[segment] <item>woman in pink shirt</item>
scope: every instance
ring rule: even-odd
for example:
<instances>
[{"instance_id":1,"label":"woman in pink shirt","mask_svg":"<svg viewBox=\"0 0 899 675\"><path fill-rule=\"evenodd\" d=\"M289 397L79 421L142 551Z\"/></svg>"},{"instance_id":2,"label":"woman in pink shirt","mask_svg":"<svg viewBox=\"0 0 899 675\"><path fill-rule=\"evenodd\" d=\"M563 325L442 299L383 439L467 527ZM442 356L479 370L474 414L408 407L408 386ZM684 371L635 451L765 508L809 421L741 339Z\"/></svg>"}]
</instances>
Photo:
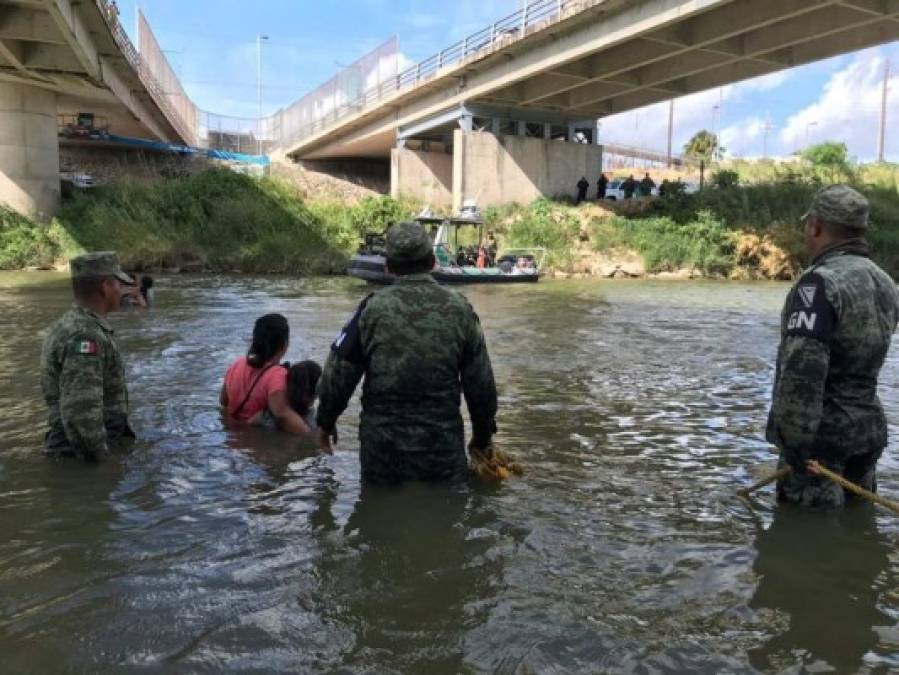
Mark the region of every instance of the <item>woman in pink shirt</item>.
<instances>
[{"instance_id":1,"label":"woman in pink shirt","mask_svg":"<svg viewBox=\"0 0 899 675\"><path fill-rule=\"evenodd\" d=\"M314 433L303 419L290 405L287 393L287 370L280 365L289 345L289 327L286 318L279 314L267 314L257 319L254 326L252 344L246 357L240 357L228 368L220 394L220 402L231 418L244 422L259 423L267 410L277 422L280 429L298 435L310 435Z\"/></svg>"}]
</instances>

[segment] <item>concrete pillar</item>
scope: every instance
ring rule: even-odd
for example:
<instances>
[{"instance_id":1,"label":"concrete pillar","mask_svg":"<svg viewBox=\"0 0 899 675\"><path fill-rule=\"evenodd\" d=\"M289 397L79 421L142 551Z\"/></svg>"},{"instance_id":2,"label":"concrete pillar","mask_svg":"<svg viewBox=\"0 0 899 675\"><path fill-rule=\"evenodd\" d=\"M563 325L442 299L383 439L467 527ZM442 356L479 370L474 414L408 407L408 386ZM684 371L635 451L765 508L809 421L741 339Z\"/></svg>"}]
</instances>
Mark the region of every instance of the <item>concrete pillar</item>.
<instances>
[{"instance_id":1,"label":"concrete pillar","mask_svg":"<svg viewBox=\"0 0 899 675\"><path fill-rule=\"evenodd\" d=\"M56 94L36 87L16 84L0 83L0 201L21 213L41 217L48 217L56 213L59 205L60 192L59 181L59 153L56 115L57 111Z\"/></svg>"}]
</instances>

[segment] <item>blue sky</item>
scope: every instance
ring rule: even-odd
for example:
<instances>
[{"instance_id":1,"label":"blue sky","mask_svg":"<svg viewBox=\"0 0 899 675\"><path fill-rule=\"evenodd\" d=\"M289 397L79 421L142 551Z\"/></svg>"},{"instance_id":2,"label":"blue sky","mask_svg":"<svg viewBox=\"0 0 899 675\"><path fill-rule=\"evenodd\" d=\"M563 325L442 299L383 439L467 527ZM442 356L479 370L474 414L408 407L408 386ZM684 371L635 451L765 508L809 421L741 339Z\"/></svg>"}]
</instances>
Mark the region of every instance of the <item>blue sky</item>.
<instances>
[{"instance_id":1,"label":"blue sky","mask_svg":"<svg viewBox=\"0 0 899 675\"><path fill-rule=\"evenodd\" d=\"M397 34L401 51L408 63L420 60L519 8L521 0L456 0L452 3L420 0L345 0L328 4L314 0L181 0L139 0L139 4L189 95L202 109L226 115L257 116L257 34L268 35L262 51L263 113L270 114L331 77L341 64L346 64ZM887 158L899 162L899 42L677 100L675 107L675 145L678 149L699 128L720 129L724 144L732 155L750 157L763 155L765 127L769 127L767 148L770 155L787 155L807 144L824 140L843 140L858 159L869 160L875 156L883 71L886 58L893 62L888 110ZM601 140L664 150L666 144L668 109L666 104L603 119ZM132 34L138 0L119 0L122 22Z\"/></svg>"}]
</instances>

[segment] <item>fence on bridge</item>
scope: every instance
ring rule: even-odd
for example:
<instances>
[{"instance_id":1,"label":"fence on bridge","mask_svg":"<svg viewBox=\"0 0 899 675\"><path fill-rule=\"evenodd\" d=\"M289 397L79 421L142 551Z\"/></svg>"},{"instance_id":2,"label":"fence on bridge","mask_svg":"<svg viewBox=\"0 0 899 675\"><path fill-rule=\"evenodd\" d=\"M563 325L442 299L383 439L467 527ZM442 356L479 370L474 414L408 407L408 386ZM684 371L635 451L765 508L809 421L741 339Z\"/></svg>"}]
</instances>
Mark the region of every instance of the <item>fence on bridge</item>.
<instances>
[{"instance_id":1,"label":"fence on bridge","mask_svg":"<svg viewBox=\"0 0 899 675\"><path fill-rule=\"evenodd\" d=\"M291 105L263 118L245 118L226 116L200 110L190 99L167 60L142 12L138 21L139 52L128 37L107 0L95 0L103 13L122 52L132 65L154 100L187 144L237 152L268 153L276 149L285 149L356 113L379 104L387 98L416 87L439 76L443 71L507 48L510 44L599 4L605 0L529 0L518 10L416 64L399 70L401 55L395 37L341 70L332 78Z\"/></svg>"}]
</instances>

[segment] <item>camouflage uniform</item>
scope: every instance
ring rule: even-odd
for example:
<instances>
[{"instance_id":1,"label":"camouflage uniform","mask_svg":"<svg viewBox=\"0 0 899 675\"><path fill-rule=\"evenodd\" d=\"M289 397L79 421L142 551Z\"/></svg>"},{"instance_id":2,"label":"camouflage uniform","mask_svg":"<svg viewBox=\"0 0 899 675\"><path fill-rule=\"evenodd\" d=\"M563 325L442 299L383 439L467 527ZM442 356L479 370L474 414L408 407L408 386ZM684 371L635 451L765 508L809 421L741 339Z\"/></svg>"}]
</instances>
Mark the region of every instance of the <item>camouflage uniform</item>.
<instances>
[{"instance_id":1,"label":"camouflage uniform","mask_svg":"<svg viewBox=\"0 0 899 675\"><path fill-rule=\"evenodd\" d=\"M476 447L487 447L495 427L497 396L490 360L477 316L463 295L439 286L427 272L399 276L394 284L368 296L332 346L320 383L317 423L321 429L332 431L360 379L365 375L359 433L362 476L369 481L393 483L411 479L441 479L460 474L466 467L463 421L460 412L460 393L464 393L471 417ZM387 235L387 255L393 260L417 260L431 254L431 243L423 229L415 223L403 223L393 226Z\"/></svg>"},{"instance_id":2,"label":"camouflage uniform","mask_svg":"<svg viewBox=\"0 0 899 675\"><path fill-rule=\"evenodd\" d=\"M108 449L108 441L123 437L134 437L127 420L128 404L123 361L113 337L113 330L105 319L86 308L77 305L68 311L51 327L43 345L41 385L49 411L49 429L45 441L46 451L52 454L77 454L90 457L102 454ZM122 280L131 279L121 272L113 254L105 252L90 254L71 260L72 276L117 276Z\"/></svg>"},{"instance_id":3,"label":"camouflage uniform","mask_svg":"<svg viewBox=\"0 0 899 675\"><path fill-rule=\"evenodd\" d=\"M861 239L850 239L822 251L791 290L784 306L772 404L767 425L767 440L780 448L780 465L790 464L795 471L778 485L779 499L814 507L840 507L845 501L843 490L832 481L804 472L805 461L813 458L852 481L874 491L876 463L888 441L885 416L875 389L899 315L899 294L892 279L869 259L868 245ZM858 193L841 185L821 190L810 213L825 222L842 223L861 232L867 225L868 202Z\"/></svg>"}]
</instances>

